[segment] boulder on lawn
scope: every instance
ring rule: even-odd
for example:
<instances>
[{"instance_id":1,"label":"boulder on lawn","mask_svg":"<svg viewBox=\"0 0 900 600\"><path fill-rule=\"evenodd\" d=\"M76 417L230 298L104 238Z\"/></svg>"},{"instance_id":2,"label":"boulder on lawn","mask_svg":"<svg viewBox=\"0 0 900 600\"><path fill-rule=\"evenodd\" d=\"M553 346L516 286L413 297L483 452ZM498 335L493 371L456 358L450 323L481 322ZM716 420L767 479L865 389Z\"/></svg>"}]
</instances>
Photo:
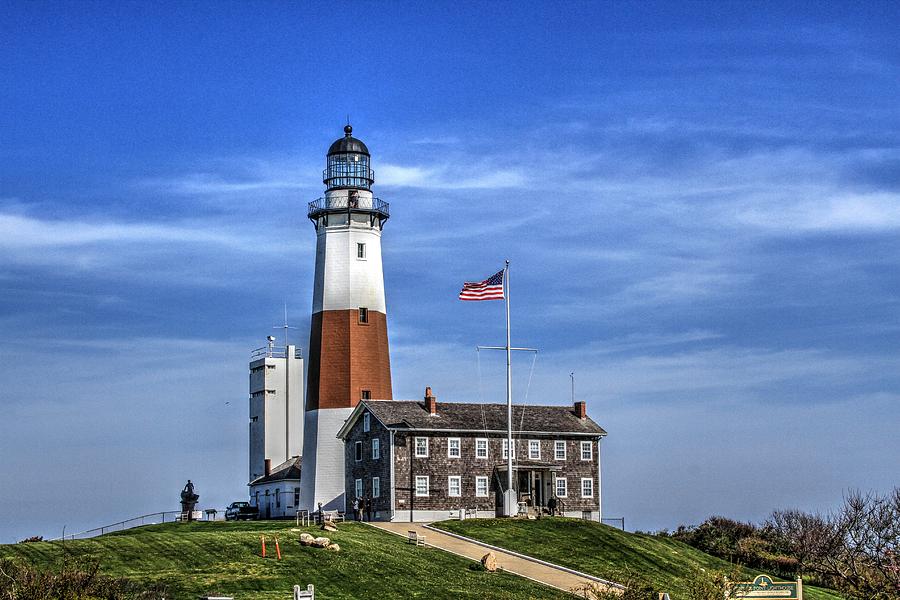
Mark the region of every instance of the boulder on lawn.
<instances>
[{"instance_id":1,"label":"boulder on lawn","mask_svg":"<svg viewBox=\"0 0 900 600\"><path fill-rule=\"evenodd\" d=\"M311 546L315 538L311 534L307 533L300 533L300 544L304 546Z\"/></svg>"},{"instance_id":2,"label":"boulder on lawn","mask_svg":"<svg viewBox=\"0 0 900 600\"><path fill-rule=\"evenodd\" d=\"M321 526L321 530L332 532L338 531L337 527L333 521L324 521Z\"/></svg>"},{"instance_id":3,"label":"boulder on lawn","mask_svg":"<svg viewBox=\"0 0 900 600\"><path fill-rule=\"evenodd\" d=\"M497 563L496 556L493 552L489 552L481 558L481 563L487 571L491 572L495 572L497 569Z\"/></svg>"},{"instance_id":4,"label":"boulder on lawn","mask_svg":"<svg viewBox=\"0 0 900 600\"><path fill-rule=\"evenodd\" d=\"M335 552L339 552L340 550L340 546L336 543L331 543L326 546L326 550L327 550Z\"/></svg>"},{"instance_id":5,"label":"boulder on lawn","mask_svg":"<svg viewBox=\"0 0 900 600\"><path fill-rule=\"evenodd\" d=\"M324 548L328 546L331 542L330 538L324 537L317 537L313 540L311 545L315 547Z\"/></svg>"}]
</instances>

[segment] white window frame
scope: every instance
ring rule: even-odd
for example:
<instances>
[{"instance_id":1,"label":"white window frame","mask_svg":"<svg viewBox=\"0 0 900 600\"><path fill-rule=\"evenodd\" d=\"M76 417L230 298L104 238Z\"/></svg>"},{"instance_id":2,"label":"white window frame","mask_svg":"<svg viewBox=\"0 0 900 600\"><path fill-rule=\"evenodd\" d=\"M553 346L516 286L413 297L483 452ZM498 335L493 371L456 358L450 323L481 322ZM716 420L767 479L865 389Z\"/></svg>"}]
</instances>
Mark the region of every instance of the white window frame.
<instances>
[{"instance_id":1,"label":"white window frame","mask_svg":"<svg viewBox=\"0 0 900 600\"><path fill-rule=\"evenodd\" d=\"M380 498L380 477L372 477L372 498Z\"/></svg>"},{"instance_id":2,"label":"white window frame","mask_svg":"<svg viewBox=\"0 0 900 600\"><path fill-rule=\"evenodd\" d=\"M380 438L376 437L371 440L371 456L372 460L380 460Z\"/></svg>"},{"instance_id":3,"label":"white window frame","mask_svg":"<svg viewBox=\"0 0 900 600\"><path fill-rule=\"evenodd\" d=\"M562 498L567 498L567 479L564 477L556 477L554 484L554 491L556 496ZM563 494L559 493L560 488L559 486L560 482L563 482Z\"/></svg>"},{"instance_id":4,"label":"white window frame","mask_svg":"<svg viewBox=\"0 0 900 600\"><path fill-rule=\"evenodd\" d=\"M589 441L580 441L580 457L582 461L593 461L593 442ZM587 449L588 454L588 458L585 458L585 449Z\"/></svg>"},{"instance_id":5,"label":"white window frame","mask_svg":"<svg viewBox=\"0 0 900 600\"><path fill-rule=\"evenodd\" d=\"M593 489L593 478L581 478L581 498L594 498ZM590 487L590 493L585 495L585 486L586 482Z\"/></svg>"},{"instance_id":6,"label":"white window frame","mask_svg":"<svg viewBox=\"0 0 900 600\"><path fill-rule=\"evenodd\" d=\"M364 491L363 486L363 480L361 479L355 479L355 488L356 498L358 498L362 497Z\"/></svg>"},{"instance_id":7,"label":"white window frame","mask_svg":"<svg viewBox=\"0 0 900 600\"><path fill-rule=\"evenodd\" d=\"M454 476L448 476L448 497L461 497L462 489L462 480L460 475L456 475ZM456 485L456 493L453 493L454 480Z\"/></svg>"},{"instance_id":8,"label":"white window frame","mask_svg":"<svg viewBox=\"0 0 900 600\"><path fill-rule=\"evenodd\" d=\"M447 441L448 441L447 452L448 458L461 458L461 438L448 438ZM454 441L456 444L456 454L454 455L452 451Z\"/></svg>"},{"instance_id":9,"label":"white window frame","mask_svg":"<svg viewBox=\"0 0 900 600\"><path fill-rule=\"evenodd\" d=\"M502 458L507 460L508 454L509 440L505 438L502 442L503 449L502 452ZM516 457L516 448L517 444L515 438L512 441L512 458L515 459Z\"/></svg>"},{"instance_id":10,"label":"white window frame","mask_svg":"<svg viewBox=\"0 0 900 600\"><path fill-rule=\"evenodd\" d=\"M530 439L528 442L528 456L529 460L541 460L541 445L539 440ZM536 452L533 452L533 445L537 446Z\"/></svg>"},{"instance_id":11,"label":"white window frame","mask_svg":"<svg viewBox=\"0 0 900 600\"><path fill-rule=\"evenodd\" d=\"M486 476L475 476L475 493L476 497L488 497L489 493L489 478ZM479 487L482 482L484 491L483 493L480 492Z\"/></svg>"},{"instance_id":12,"label":"white window frame","mask_svg":"<svg viewBox=\"0 0 900 600\"><path fill-rule=\"evenodd\" d=\"M363 441L356 441L354 447L354 457L356 462L362 461L363 455L363 447L362 449Z\"/></svg>"},{"instance_id":13,"label":"white window frame","mask_svg":"<svg viewBox=\"0 0 900 600\"><path fill-rule=\"evenodd\" d=\"M489 459L489 442L488 438L475 438L475 459ZM484 455L482 456L479 455L479 443L484 443Z\"/></svg>"},{"instance_id":14,"label":"white window frame","mask_svg":"<svg viewBox=\"0 0 900 600\"><path fill-rule=\"evenodd\" d=\"M567 451L566 444L565 440L556 440L554 443L554 460L566 460L567 456ZM560 449L562 450L561 455L560 454Z\"/></svg>"},{"instance_id":15,"label":"white window frame","mask_svg":"<svg viewBox=\"0 0 900 600\"><path fill-rule=\"evenodd\" d=\"M366 252L366 244L361 242L357 242L357 260L366 260L367 257Z\"/></svg>"},{"instance_id":16,"label":"white window frame","mask_svg":"<svg viewBox=\"0 0 900 600\"><path fill-rule=\"evenodd\" d=\"M414 437L414 454L415 458L428 458L429 454L429 437ZM424 440L424 453L420 453L419 442L420 440Z\"/></svg>"},{"instance_id":17,"label":"white window frame","mask_svg":"<svg viewBox=\"0 0 900 600\"><path fill-rule=\"evenodd\" d=\"M365 412L363 416L363 431L368 433L371 429L370 414L371 413Z\"/></svg>"},{"instance_id":18,"label":"white window frame","mask_svg":"<svg viewBox=\"0 0 900 600\"><path fill-rule=\"evenodd\" d=\"M416 497L429 497L430 485L429 476L425 476L417 475L415 478L415 488L414 492ZM424 493L420 493L420 482L424 482Z\"/></svg>"}]
</instances>

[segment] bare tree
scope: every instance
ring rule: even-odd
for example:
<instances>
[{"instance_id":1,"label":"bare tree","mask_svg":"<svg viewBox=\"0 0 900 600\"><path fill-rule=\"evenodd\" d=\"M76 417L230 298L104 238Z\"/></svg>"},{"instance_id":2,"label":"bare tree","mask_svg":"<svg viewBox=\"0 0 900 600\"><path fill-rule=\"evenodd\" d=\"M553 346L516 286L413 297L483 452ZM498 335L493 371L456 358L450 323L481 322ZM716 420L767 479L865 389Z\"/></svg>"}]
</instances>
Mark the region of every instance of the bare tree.
<instances>
[{"instance_id":1,"label":"bare tree","mask_svg":"<svg viewBox=\"0 0 900 600\"><path fill-rule=\"evenodd\" d=\"M840 510L828 516L811 515L794 511L783 511L773 514L770 524L802 563L804 570L812 571L839 590L850 600L895 600L900 597L900 488L895 488L892 493L882 496L875 493L863 494L857 491L848 493Z\"/></svg>"}]
</instances>

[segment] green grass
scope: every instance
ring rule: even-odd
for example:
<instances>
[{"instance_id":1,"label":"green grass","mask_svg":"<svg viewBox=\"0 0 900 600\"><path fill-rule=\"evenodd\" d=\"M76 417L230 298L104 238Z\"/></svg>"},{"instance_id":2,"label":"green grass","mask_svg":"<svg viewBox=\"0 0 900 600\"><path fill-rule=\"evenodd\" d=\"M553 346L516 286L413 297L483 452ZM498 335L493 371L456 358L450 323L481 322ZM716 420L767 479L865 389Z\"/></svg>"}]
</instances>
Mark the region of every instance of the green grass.
<instances>
[{"instance_id":1,"label":"green grass","mask_svg":"<svg viewBox=\"0 0 900 600\"><path fill-rule=\"evenodd\" d=\"M146 526L87 540L0 545L0 557L20 558L39 567L51 567L62 562L65 553L100 560L102 574L144 582L159 582L168 586L170 598L192 600L207 594L233 596L238 600L257 599L289 599L294 584L316 586L317 596L330 599L377 598L437 598L558 599L572 597L515 575L469 570L470 561L435 549L409 546L403 538L357 523L341 524L339 532L326 534L342 547L339 553L298 545L299 534L289 522L259 521L260 522L167 524ZM267 539L267 551L274 556L274 534L279 537L283 560L259 557L260 537L263 533ZM323 533L316 528L301 528L315 535Z\"/></svg>"},{"instance_id":2,"label":"green grass","mask_svg":"<svg viewBox=\"0 0 900 600\"><path fill-rule=\"evenodd\" d=\"M658 588L669 593L676 599L685 598L684 578L695 568L727 570L731 567L725 562L673 539L643 534L627 533L613 527L576 519L546 518L539 520L483 519L459 521L447 521L435 524L439 528L600 577L614 579L617 569L627 567L639 572ZM841 600L833 591L804 586L804 597L810 600ZM749 579L760 573L744 570Z\"/></svg>"}]
</instances>

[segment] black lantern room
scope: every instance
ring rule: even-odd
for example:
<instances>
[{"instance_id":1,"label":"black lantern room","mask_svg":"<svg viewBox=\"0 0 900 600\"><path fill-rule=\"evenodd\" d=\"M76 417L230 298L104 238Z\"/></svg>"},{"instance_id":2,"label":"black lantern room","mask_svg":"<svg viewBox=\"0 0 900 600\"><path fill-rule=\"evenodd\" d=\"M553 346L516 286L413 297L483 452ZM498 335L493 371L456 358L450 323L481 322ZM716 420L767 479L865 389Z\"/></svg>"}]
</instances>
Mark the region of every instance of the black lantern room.
<instances>
[{"instance_id":1,"label":"black lantern room","mask_svg":"<svg viewBox=\"0 0 900 600\"><path fill-rule=\"evenodd\" d=\"M374 179L374 173L370 167L370 154L368 149L362 141L352 136L352 128L349 124L344 127L345 136L335 141L330 147L327 154L327 166L323 174L323 180L327 190L344 189L359 189L370 190Z\"/></svg>"}]
</instances>

